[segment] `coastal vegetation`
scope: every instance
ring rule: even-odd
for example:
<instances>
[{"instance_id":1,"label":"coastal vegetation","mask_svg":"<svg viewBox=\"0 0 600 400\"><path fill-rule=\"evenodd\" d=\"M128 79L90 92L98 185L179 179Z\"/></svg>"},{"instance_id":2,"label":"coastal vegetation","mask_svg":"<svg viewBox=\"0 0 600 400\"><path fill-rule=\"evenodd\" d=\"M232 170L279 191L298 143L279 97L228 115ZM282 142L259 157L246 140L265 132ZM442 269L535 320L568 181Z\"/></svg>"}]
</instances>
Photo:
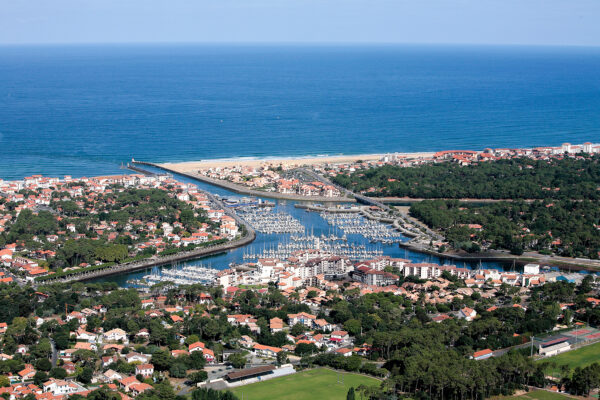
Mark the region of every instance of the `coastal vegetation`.
<instances>
[{"instance_id":1,"label":"coastal vegetation","mask_svg":"<svg viewBox=\"0 0 600 400\"><path fill-rule=\"evenodd\" d=\"M388 165L347 173L341 173L332 178L334 182L355 192L375 197L402 197L434 199L438 198L455 199L467 198L472 199L579 199L596 200L600 198L600 156L581 155L576 158L567 157L544 160L537 160L529 158L517 158L479 163L463 166L457 163L445 162L406 167Z\"/></svg>"},{"instance_id":2,"label":"coastal vegetation","mask_svg":"<svg viewBox=\"0 0 600 400\"><path fill-rule=\"evenodd\" d=\"M480 204L462 203L456 200L427 200L411 204L410 214L422 221L430 227L442 231L446 239L454 249L462 249L468 251L478 251L482 249L508 249L514 254L521 254L525 251L532 250L547 254L551 252L563 256L597 258L600 250L600 210L596 201L582 200L541 200L530 202L521 201Z\"/></svg>"}]
</instances>

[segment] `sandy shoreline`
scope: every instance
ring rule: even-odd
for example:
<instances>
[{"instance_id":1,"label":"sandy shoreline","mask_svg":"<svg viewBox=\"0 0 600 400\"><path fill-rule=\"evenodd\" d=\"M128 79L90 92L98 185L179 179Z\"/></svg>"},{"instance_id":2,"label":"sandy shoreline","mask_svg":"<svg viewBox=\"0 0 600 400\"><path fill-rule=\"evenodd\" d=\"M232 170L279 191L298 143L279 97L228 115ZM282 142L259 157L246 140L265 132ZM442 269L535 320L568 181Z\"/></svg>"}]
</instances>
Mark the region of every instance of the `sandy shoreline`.
<instances>
[{"instance_id":1,"label":"sandy shoreline","mask_svg":"<svg viewBox=\"0 0 600 400\"><path fill-rule=\"evenodd\" d=\"M431 152L419 152L417 153L396 153L374 154L350 155L327 156L291 157L254 159L250 158L246 159L242 158L234 159L212 159L196 161L191 161L175 163L162 163L161 165L177 171L192 171L201 169L231 167L234 166L248 166L257 167L263 165L282 166L291 166L314 165L332 163L352 163L359 160L372 161L376 161L387 155L393 154L400 157L411 158L419 158L430 157L435 153Z\"/></svg>"}]
</instances>

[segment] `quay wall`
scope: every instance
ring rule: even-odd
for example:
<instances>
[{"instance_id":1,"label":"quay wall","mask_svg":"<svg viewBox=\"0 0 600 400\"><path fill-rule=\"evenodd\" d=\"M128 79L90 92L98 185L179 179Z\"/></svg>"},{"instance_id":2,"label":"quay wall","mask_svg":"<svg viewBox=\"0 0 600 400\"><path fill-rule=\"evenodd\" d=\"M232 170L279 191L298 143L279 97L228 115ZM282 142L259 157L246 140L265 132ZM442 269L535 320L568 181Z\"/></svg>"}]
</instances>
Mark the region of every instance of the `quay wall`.
<instances>
[{"instance_id":1,"label":"quay wall","mask_svg":"<svg viewBox=\"0 0 600 400\"><path fill-rule=\"evenodd\" d=\"M273 192L260 191L244 187L230 182L209 178L196 173L179 171L164 165L149 162L137 161L131 161L134 164L146 165L164 170L169 172L178 174L207 183L224 188L236 193L260 197L272 198L285 200L300 201L312 201L321 202L340 203L355 202L354 197L334 197L312 196L306 196Z\"/></svg>"},{"instance_id":2,"label":"quay wall","mask_svg":"<svg viewBox=\"0 0 600 400\"><path fill-rule=\"evenodd\" d=\"M557 267L561 270L576 271L600 271L600 266L593 264L594 260L581 260L569 258L552 259L545 256L538 256L530 254L526 254L522 256L512 255L508 253L494 252L478 253L464 254L442 253L420 245L414 242L399 242L399 247L416 252L427 254L456 261L474 262L481 261L508 263L514 262L516 265L523 266L530 263L534 263L542 265L549 265Z\"/></svg>"},{"instance_id":3,"label":"quay wall","mask_svg":"<svg viewBox=\"0 0 600 400\"><path fill-rule=\"evenodd\" d=\"M157 266L165 265L177 262L191 260L220 253L251 243L257 237L253 231L242 238L229 242L218 245L202 248L167 256L161 256L130 263L121 264L99 270L70 275L63 278L45 280L39 284L64 283L78 281L83 281L141 270Z\"/></svg>"}]
</instances>

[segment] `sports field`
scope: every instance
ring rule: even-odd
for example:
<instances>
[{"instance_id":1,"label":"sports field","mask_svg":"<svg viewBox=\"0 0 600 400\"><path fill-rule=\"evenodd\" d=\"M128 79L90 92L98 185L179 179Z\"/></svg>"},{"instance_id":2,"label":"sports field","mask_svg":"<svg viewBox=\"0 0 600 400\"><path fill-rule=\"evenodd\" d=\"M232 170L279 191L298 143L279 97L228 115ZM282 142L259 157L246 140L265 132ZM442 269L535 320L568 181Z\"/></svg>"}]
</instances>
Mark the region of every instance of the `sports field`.
<instances>
[{"instance_id":1,"label":"sports field","mask_svg":"<svg viewBox=\"0 0 600 400\"><path fill-rule=\"evenodd\" d=\"M570 397L559 393L542 390L535 390L522 395L510 397L509 399L526 400L567 400L572 398Z\"/></svg>"},{"instance_id":2,"label":"sports field","mask_svg":"<svg viewBox=\"0 0 600 400\"><path fill-rule=\"evenodd\" d=\"M582 347L576 350L569 351L546 359L544 360L556 362L559 365L568 364L571 368L580 367L584 367L595 362L600 362L600 342L594 344Z\"/></svg>"},{"instance_id":3,"label":"sports field","mask_svg":"<svg viewBox=\"0 0 600 400\"><path fill-rule=\"evenodd\" d=\"M300 372L290 375L231 389L233 393L241 399L243 394L243 400L258 400L283 399L296 400L337 399L344 400L350 387L356 387L360 385L365 385L378 386L381 382L376 379L357 374L338 372L323 368ZM337 383L343 377L343 383Z\"/></svg>"}]
</instances>

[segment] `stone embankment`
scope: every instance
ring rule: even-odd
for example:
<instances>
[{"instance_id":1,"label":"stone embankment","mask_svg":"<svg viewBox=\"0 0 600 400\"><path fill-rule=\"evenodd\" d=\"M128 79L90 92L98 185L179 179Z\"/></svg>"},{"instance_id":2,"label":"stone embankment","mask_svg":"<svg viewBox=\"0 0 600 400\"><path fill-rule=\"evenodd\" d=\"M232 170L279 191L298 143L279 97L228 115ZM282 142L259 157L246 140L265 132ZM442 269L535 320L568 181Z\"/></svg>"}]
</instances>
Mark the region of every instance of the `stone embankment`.
<instances>
[{"instance_id":1,"label":"stone embankment","mask_svg":"<svg viewBox=\"0 0 600 400\"><path fill-rule=\"evenodd\" d=\"M100 270L91 271L87 272L83 271L77 274L73 274L66 277L44 280L43 284L55 283L59 282L64 283L69 282L90 280L108 276L117 275L150 268L199 258L224 252L250 243L255 239L255 232L249 232L243 237L236 240L221 244L202 248L167 256L159 256L135 262L120 264Z\"/></svg>"}]
</instances>

